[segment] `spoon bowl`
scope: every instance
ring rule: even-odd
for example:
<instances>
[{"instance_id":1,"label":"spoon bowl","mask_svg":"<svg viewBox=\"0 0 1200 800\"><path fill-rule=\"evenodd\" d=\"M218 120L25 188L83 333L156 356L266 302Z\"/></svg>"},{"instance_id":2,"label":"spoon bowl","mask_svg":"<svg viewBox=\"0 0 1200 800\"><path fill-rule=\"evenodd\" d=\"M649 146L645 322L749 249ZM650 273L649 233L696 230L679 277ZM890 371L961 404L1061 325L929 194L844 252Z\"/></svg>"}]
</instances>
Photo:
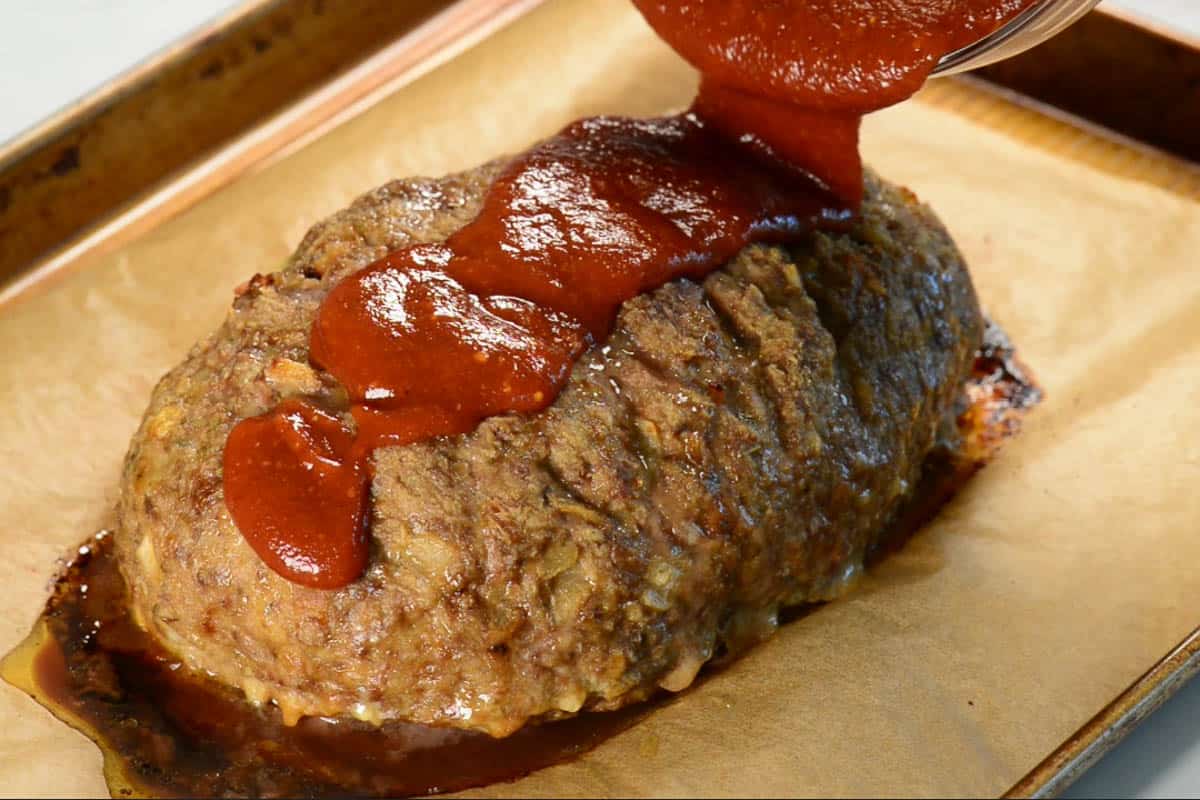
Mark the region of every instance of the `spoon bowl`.
<instances>
[{"instance_id":1,"label":"spoon bowl","mask_svg":"<svg viewBox=\"0 0 1200 800\"><path fill-rule=\"evenodd\" d=\"M943 56L934 71L933 76L944 76L978 68L1014 56L1031 48L1052 37L1076 21L1098 4L1101 0L1040 0L998 29L980 40Z\"/></svg>"}]
</instances>

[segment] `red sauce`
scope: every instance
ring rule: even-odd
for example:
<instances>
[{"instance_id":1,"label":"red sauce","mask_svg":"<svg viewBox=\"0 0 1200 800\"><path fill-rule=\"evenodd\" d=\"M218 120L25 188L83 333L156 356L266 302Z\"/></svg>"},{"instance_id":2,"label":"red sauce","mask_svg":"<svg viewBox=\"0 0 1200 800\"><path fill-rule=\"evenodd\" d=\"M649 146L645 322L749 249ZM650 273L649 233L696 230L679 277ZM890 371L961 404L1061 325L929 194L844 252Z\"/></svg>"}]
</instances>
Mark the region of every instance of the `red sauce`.
<instances>
[{"instance_id":1,"label":"red sauce","mask_svg":"<svg viewBox=\"0 0 1200 800\"><path fill-rule=\"evenodd\" d=\"M858 204L862 190L861 163L857 146L861 115L904 101L919 89L942 56L980 39L1031 5L1035 0L687 0L633 0L657 33L702 73L701 89L693 108L727 136L810 172L845 200Z\"/></svg>"},{"instance_id":2,"label":"red sauce","mask_svg":"<svg viewBox=\"0 0 1200 800\"><path fill-rule=\"evenodd\" d=\"M580 353L607 334L622 302L679 277L700 279L752 242L794 240L817 226L846 221L861 201L862 173L857 147L860 115L903 99L918 89L941 55L982 37L1032 0L693 0L687 3L634 1L657 31L704 75L691 113L657 120L584 119L514 160L489 190L478 218L442 244L419 245L395 252L339 283L322 303L311 333L311 360L348 388L353 422L299 399L235 426L226 445L224 465L225 500L239 529L263 560L284 577L307 586L334 589L354 581L366 566L370 453L376 448L466 432L491 414L537 412L553 402Z\"/></svg>"}]
</instances>

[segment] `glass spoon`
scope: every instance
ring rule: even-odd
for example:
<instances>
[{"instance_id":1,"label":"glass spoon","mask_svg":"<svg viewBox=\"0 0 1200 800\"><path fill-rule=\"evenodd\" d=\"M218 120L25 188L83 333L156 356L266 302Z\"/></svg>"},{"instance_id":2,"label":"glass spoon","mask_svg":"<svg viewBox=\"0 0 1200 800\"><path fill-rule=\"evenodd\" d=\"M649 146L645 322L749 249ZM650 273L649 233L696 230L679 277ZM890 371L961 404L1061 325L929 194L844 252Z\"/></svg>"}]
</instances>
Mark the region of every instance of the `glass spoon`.
<instances>
[{"instance_id":1,"label":"glass spoon","mask_svg":"<svg viewBox=\"0 0 1200 800\"><path fill-rule=\"evenodd\" d=\"M1041 0L992 33L978 41L943 56L933 72L933 76L943 76L978 68L1017 55L1052 37L1073 23L1098 4L1101 0Z\"/></svg>"}]
</instances>

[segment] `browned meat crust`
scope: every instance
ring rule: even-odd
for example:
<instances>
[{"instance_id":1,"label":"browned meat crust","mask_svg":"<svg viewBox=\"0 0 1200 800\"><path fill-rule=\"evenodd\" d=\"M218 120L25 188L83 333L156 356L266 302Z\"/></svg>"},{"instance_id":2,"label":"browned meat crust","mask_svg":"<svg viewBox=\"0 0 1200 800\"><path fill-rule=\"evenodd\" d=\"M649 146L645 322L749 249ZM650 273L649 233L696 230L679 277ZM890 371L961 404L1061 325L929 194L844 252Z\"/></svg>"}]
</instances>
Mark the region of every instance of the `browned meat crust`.
<instances>
[{"instance_id":1,"label":"browned meat crust","mask_svg":"<svg viewBox=\"0 0 1200 800\"><path fill-rule=\"evenodd\" d=\"M310 714L402 719L508 733L530 719L633 703L659 688L682 690L718 648L739 649L772 633L780 606L833 597L851 584L867 551L915 488L925 454L947 433L983 326L968 275L948 234L912 195L869 176L863 221L845 235L818 234L795 248L752 247L700 285L682 280L625 304L610 340L584 355L555 405L534 417L492 417L471 434L377 452L373 490L373 549L369 570L357 583L334 592L302 588L273 574L245 544L224 507L220 468L224 438L237 419L264 412L285 395L302 394L342 409L346 398L332 380L307 366L307 335L316 307L333 282L394 248L443 238L473 217L495 166L439 180L400 180L370 194L312 230L282 272L251 280L221 328L160 382L126 460L117 545L138 620L188 663L244 690L253 702L275 701L289 718Z\"/></svg>"}]
</instances>

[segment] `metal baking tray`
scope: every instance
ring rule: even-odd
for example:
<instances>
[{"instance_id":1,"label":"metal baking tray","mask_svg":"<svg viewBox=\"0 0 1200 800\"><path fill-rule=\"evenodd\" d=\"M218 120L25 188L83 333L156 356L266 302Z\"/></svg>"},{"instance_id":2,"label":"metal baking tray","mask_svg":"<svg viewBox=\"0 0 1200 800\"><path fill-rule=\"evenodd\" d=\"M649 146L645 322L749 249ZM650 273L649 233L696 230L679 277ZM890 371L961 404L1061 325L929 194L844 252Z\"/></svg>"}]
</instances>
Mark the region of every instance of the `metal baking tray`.
<instances>
[{"instance_id":1,"label":"metal baking tray","mask_svg":"<svg viewBox=\"0 0 1200 800\"><path fill-rule=\"evenodd\" d=\"M27 293L44 289L58 272L80 269L142 236L219 189L284 158L542 4L540 0L417 0L401 3L372 0L352 4L302 0L252 0L0 149L0 315ZM1200 43L1125 14L1099 8L1060 37L1031 52L966 78L969 86L984 84L1019 104L1134 146L1153 148L1196 163L1200 155ZM1010 788L1006 796L1055 796L1200 670L1200 628L1195 630Z\"/></svg>"}]
</instances>

